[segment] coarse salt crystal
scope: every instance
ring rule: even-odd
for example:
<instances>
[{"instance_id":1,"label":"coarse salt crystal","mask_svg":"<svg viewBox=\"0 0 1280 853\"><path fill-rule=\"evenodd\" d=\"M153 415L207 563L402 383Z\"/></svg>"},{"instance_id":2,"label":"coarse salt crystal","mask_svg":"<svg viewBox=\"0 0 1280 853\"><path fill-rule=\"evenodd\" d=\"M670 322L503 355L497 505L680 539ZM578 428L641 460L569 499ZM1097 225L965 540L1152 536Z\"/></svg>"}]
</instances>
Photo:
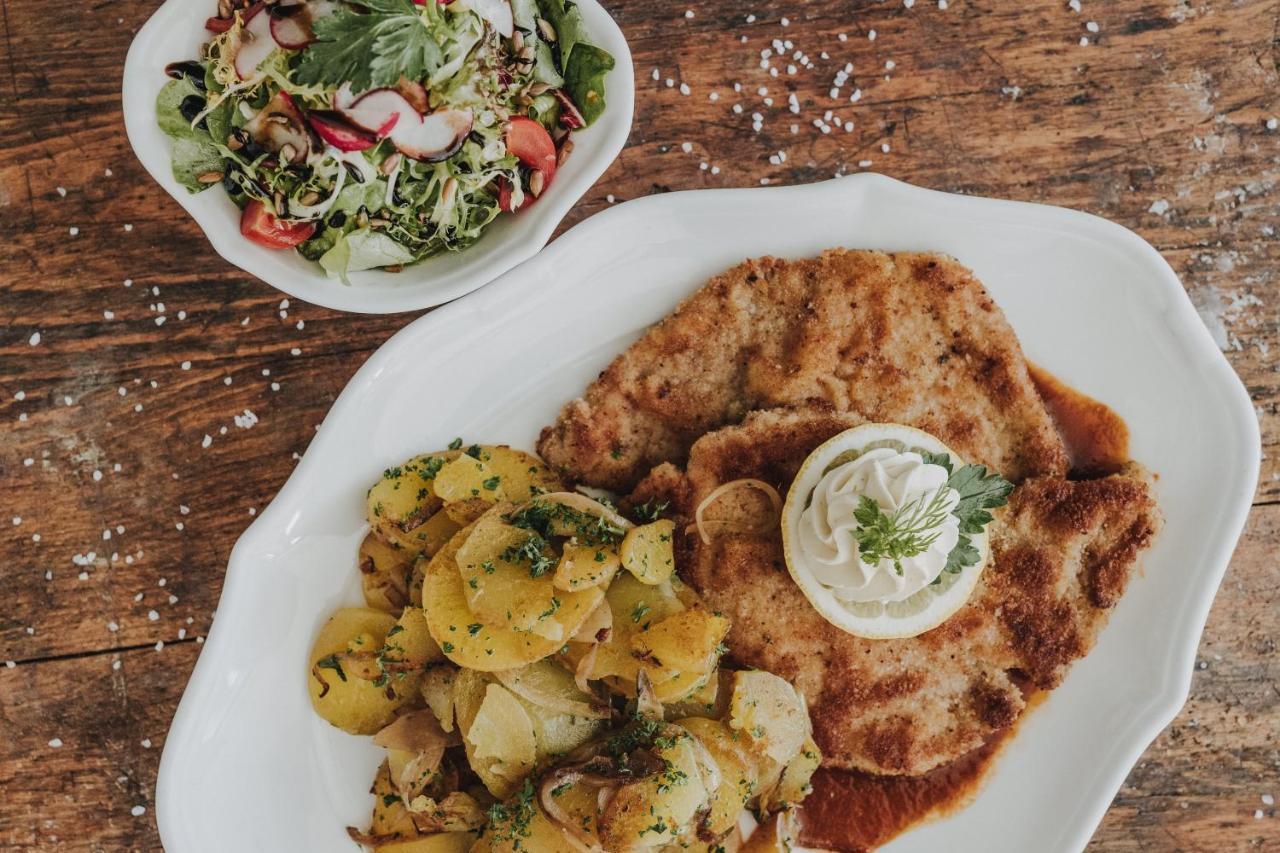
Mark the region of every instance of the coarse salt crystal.
<instances>
[{"instance_id":1,"label":"coarse salt crystal","mask_svg":"<svg viewBox=\"0 0 1280 853\"><path fill-rule=\"evenodd\" d=\"M211 446L212 442L212 438L209 434L205 434L202 440L201 444L202 448L207 448Z\"/></svg>"},{"instance_id":2,"label":"coarse salt crystal","mask_svg":"<svg viewBox=\"0 0 1280 853\"><path fill-rule=\"evenodd\" d=\"M55 737L48 742L49 747L56 749L63 747L63 741L59 738Z\"/></svg>"},{"instance_id":3,"label":"coarse salt crystal","mask_svg":"<svg viewBox=\"0 0 1280 853\"><path fill-rule=\"evenodd\" d=\"M685 153L691 153L693 150L693 145L689 142L685 142L681 144L681 150Z\"/></svg>"},{"instance_id":4,"label":"coarse salt crystal","mask_svg":"<svg viewBox=\"0 0 1280 853\"><path fill-rule=\"evenodd\" d=\"M131 810L131 815L135 817L139 817L146 813L146 809L143 805L135 805Z\"/></svg>"},{"instance_id":5,"label":"coarse salt crystal","mask_svg":"<svg viewBox=\"0 0 1280 853\"><path fill-rule=\"evenodd\" d=\"M80 233L80 229L72 225L69 229L70 236L76 236Z\"/></svg>"},{"instance_id":6,"label":"coarse salt crystal","mask_svg":"<svg viewBox=\"0 0 1280 853\"><path fill-rule=\"evenodd\" d=\"M36 346L40 344L41 340L41 332L34 332L29 338L28 343L32 346Z\"/></svg>"},{"instance_id":7,"label":"coarse salt crystal","mask_svg":"<svg viewBox=\"0 0 1280 853\"><path fill-rule=\"evenodd\" d=\"M1098 23L1095 21L1088 21L1085 26L1088 32L1093 33L1098 33L1100 28Z\"/></svg>"}]
</instances>

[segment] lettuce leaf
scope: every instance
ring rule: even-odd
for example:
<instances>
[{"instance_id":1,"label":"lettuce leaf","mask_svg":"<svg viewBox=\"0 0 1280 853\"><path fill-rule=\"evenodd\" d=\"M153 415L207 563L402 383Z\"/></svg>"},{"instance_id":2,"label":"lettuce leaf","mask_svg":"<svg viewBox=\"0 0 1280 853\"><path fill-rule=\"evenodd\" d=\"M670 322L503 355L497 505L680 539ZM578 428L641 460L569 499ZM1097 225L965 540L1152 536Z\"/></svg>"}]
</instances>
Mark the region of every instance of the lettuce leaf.
<instances>
[{"instance_id":1,"label":"lettuce leaf","mask_svg":"<svg viewBox=\"0 0 1280 853\"><path fill-rule=\"evenodd\" d=\"M200 183L197 179L199 175L213 171L225 171L225 163L221 150L214 142L208 130L200 127L193 128L181 112L181 102L191 95L206 97L187 77L169 81L161 90L156 99L156 117L158 126L173 140L171 167L174 178L192 193L200 192L212 185Z\"/></svg>"},{"instance_id":2,"label":"lettuce leaf","mask_svg":"<svg viewBox=\"0 0 1280 853\"><path fill-rule=\"evenodd\" d=\"M337 239L333 246L319 258L320 265L329 273L337 275L347 283L347 273L391 265L408 263L414 260L413 253L383 232L365 228L353 231Z\"/></svg>"}]
</instances>

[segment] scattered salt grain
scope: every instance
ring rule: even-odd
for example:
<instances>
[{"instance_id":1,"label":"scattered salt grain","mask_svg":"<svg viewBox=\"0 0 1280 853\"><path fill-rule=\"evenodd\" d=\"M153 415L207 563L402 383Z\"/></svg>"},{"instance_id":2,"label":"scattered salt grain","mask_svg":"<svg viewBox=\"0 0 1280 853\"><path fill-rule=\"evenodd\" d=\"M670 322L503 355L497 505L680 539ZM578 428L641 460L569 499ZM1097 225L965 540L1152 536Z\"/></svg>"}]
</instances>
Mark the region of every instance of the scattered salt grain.
<instances>
[{"instance_id":1,"label":"scattered salt grain","mask_svg":"<svg viewBox=\"0 0 1280 853\"><path fill-rule=\"evenodd\" d=\"M29 345L36 346L40 344L41 340L41 332L34 332L29 338Z\"/></svg>"},{"instance_id":2,"label":"scattered salt grain","mask_svg":"<svg viewBox=\"0 0 1280 853\"><path fill-rule=\"evenodd\" d=\"M691 153L693 150L693 145L689 142L684 142L681 146L681 150L685 153Z\"/></svg>"},{"instance_id":3,"label":"scattered salt grain","mask_svg":"<svg viewBox=\"0 0 1280 853\"><path fill-rule=\"evenodd\" d=\"M101 481L103 475L101 470L94 470L92 473L92 479L96 482Z\"/></svg>"},{"instance_id":4,"label":"scattered salt grain","mask_svg":"<svg viewBox=\"0 0 1280 853\"><path fill-rule=\"evenodd\" d=\"M1088 21L1085 26L1088 32L1093 33L1098 33L1100 28L1098 23L1095 21Z\"/></svg>"},{"instance_id":5,"label":"scattered salt grain","mask_svg":"<svg viewBox=\"0 0 1280 853\"><path fill-rule=\"evenodd\" d=\"M682 95L687 96L691 94L691 90L688 84L684 83L680 83L679 90Z\"/></svg>"},{"instance_id":6,"label":"scattered salt grain","mask_svg":"<svg viewBox=\"0 0 1280 853\"><path fill-rule=\"evenodd\" d=\"M1275 805L1275 800L1273 795L1269 794L1262 794L1260 799L1263 804L1269 807Z\"/></svg>"},{"instance_id":7,"label":"scattered salt grain","mask_svg":"<svg viewBox=\"0 0 1280 853\"><path fill-rule=\"evenodd\" d=\"M202 440L201 444L202 448L207 448L211 446L212 442L212 438L209 434L205 434Z\"/></svg>"},{"instance_id":8,"label":"scattered salt grain","mask_svg":"<svg viewBox=\"0 0 1280 853\"><path fill-rule=\"evenodd\" d=\"M66 197L68 191L64 187L60 186L56 187L57 194L61 197Z\"/></svg>"},{"instance_id":9,"label":"scattered salt grain","mask_svg":"<svg viewBox=\"0 0 1280 853\"><path fill-rule=\"evenodd\" d=\"M877 33L875 29L871 29L868 33L868 39L873 42L877 37Z\"/></svg>"},{"instance_id":10,"label":"scattered salt grain","mask_svg":"<svg viewBox=\"0 0 1280 853\"><path fill-rule=\"evenodd\" d=\"M73 237L77 236L80 232L79 228L72 225L69 229L69 234Z\"/></svg>"},{"instance_id":11,"label":"scattered salt grain","mask_svg":"<svg viewBox=\"0 0 1280 853\"><path fill-rule=\"evenodd\" d=\"M146 809L144 806L138 805L131 808L131 815L135 817L139 817L146 813Z\"/></svg>"},{"instance_id":12,"label":"scattered salt grain","mask_svg":"<svg viewBox=\"0 0 1280 853\"><path fill-rule=\"evenodd\" d=\"M56 749L63 747L63 741L59 738L55 737L48 742L49 747Z\"/></svg>"},{"instance_id":13,"label":"scattered salt grain","mask_svg":"<svg viewBox=\"0 0 1280 853\"><path fill-rule=\"evenodd\" d=\"M1268 118L1265 124L1268 130L1272 130L1273 131L1280 127L1280 120L1274 117Z\"/></svg>"},{"instance_id":14,"label":"scattered salt grain","mask_svg":"<svg viewBox=\"0 0 1280 853\"><path fill-rule=\"evenodd\" d=\"M1164 199L1160 199L1153 202L1148 209L1148 212L1157 215L1164 215L1170 208L1170 203Z\"/></svg>"}]
</instances>

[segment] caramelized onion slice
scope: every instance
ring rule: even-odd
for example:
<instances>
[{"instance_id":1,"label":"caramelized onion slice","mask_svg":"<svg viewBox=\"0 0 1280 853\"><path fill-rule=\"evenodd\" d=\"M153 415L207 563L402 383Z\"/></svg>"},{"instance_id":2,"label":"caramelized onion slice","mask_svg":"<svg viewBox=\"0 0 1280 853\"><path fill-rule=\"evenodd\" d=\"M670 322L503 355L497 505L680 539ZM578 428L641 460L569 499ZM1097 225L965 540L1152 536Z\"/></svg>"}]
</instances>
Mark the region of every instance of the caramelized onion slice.
<instances>
[{"instance_id":1,"label":"caramelized onion slice","mask_svg":"<svg viewBox=\"0 0 1280 853\"><path fill-rule=\"evenodd\" d=\"M536 705L556 713L573 715L587 719L610 719L611 710L606 706L570 699L541 690L529 678L522 676L522 668L497 671L494 674L500 683L514 694Z\"/></svg>"},{"instance_id":2,"label":"caramelized onion slice","mask_svg":"<svg viewBox=\"0 0 1280 853\"><path fill-rule=\"evenodd\" d=\"M783 505L783 500L777 489L762 480L751 478L744 478L723 483L707 495L699 504L695 512L695 521L688 529L696 529L704 545L713 542L707 528L708 521L704 521L704 514L709 507L730 491L742 488L750 488L762 492L769 500L772 510L772 518L753 527L733 528L731 521L712 522L731 533L760 534L769 533L777 527Z\"/></svg>"}]
</instances>

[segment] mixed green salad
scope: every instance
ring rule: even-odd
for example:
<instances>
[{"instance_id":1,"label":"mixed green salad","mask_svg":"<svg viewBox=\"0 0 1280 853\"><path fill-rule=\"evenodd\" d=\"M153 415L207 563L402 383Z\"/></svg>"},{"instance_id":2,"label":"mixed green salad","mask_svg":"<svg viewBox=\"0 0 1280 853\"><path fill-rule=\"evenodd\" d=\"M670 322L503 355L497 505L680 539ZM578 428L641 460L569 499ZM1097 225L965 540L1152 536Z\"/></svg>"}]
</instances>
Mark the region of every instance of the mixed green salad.
<instances>
[{"instance_id":1,"label":"mixed green salad","mask_svg":"<svg viewBox=\"0 0 1280 853\"><path fill-rule=\"evenodd\" d=\"M570 133L593 123L605 109L604 78L615 63L611 54L589 43L579 8L567 0L361 0L349 3L338 0L218 0L218 13L205 23L212 35L198 61L174 62L156 104L158 124L173 140L172 170L176 179L194 193L220 184L242 210L240 229L245 238L271 248L294 248L335 276L377 267L393 271L442 251L457 251L474 243L497 216L530 205L546 190L571 148Z\"/></svg>"}]
</instances>

